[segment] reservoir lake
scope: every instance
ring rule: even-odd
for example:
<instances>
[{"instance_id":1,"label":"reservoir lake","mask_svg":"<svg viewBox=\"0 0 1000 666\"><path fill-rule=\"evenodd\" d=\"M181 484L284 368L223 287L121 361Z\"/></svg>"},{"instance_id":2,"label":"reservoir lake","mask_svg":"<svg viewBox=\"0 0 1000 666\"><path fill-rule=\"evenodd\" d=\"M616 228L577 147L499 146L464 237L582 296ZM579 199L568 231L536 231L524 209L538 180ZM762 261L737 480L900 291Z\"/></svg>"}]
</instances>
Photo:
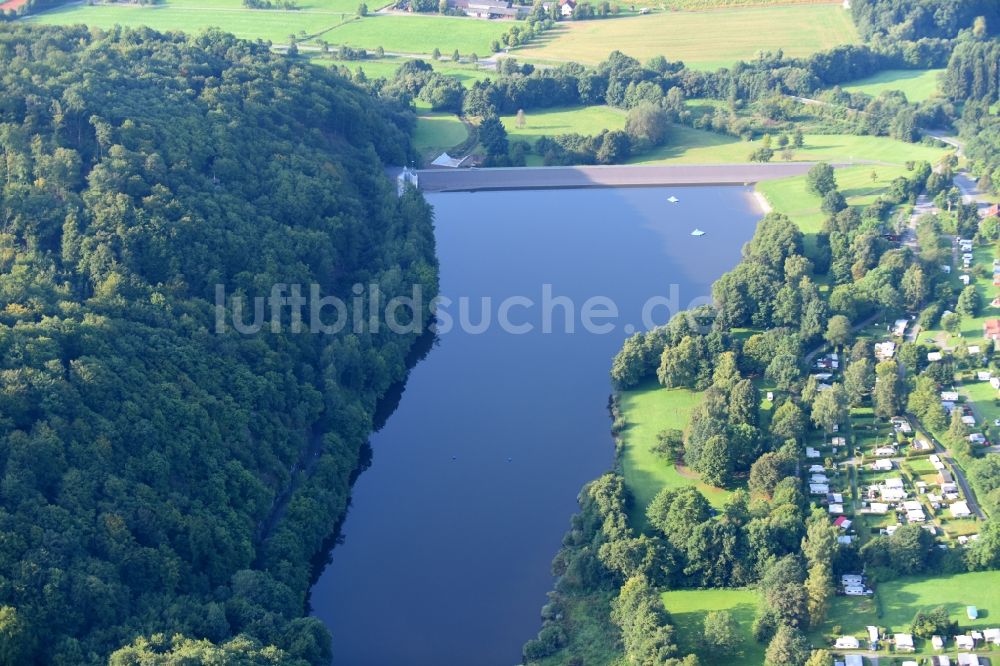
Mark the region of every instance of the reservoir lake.
<instances>
[{"instance_id":1,"label":"reservoir lake","mask_svg":"<svg viewBox=\"0 0 1000 666\"><path fill-rule=\"evenodd\" d=\"M454 324L409 374L399 405L371 440L372 466L358 477L339 542L311 592L311 610L333 632L334 663L345 666L510 666L521 662L521 645L540 630L539 612L553 583L550 568L583 485L611 468L614 454L608 411L610 362L630 330L645 330L643 311L652 298L673 300L673 312L707 302L713 282L736 264L761 215L749 187L693 187L538 190L427 194L434 208L442 294L453 302L442 304L442 325L450 316ZM616 304L618 316L592 319L611 332L586 332L581 319L585 302L595 296ZM479 325L486 296L492 321L481 333L460 325L460 298L468 299L467 321ZM506 332L497 322L501 304L512 296L509 319L520 330L529 323L531 332ZM666 305L657 305L646 318L660 325L670 316ZM545 291L549 291L550 332L543 331ZM567 310L575 331L567 333Z\"/></svg>"}]
</instances>

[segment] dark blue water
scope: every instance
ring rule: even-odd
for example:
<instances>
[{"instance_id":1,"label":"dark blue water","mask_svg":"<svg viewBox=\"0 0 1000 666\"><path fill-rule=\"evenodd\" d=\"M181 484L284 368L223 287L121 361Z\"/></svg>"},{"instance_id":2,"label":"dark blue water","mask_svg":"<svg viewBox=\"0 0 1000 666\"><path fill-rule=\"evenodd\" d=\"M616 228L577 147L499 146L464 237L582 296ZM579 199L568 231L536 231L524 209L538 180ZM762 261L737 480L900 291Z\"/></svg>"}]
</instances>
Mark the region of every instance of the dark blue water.
<instances>
[{"instance_id":1,"label":"dark blue water","mask_svg":"<svg viewBox=\"0 0 1000 666\"><path fill-rule=\"evenodd\" d=\"M614 457L607 410L610 362L631 326L641 327L643 305L651 297L669 295L674 284L680 309L710 295L710 284L735 264L759 217L745 188L697 187L488 192L428 195L435 208L442 294L456 301L445 310L457 321L459 296L472 298L471 323L480 322L480 298L490 296L494 320L501 300L520 295L536 302L535 309L513 308L509 317L515 325L534 321L537 330L522 335L506 333L495 324L479 335L453 328L411 373L398 409L372 440L373 466L358 478L340 544L312 591L312 611L333 631L335 663L350 666L508 666L520 662L520 646L540 629L539 611L552 584L550 562L558 549L582 485L609 469ZM620 313L610 334L583 332L579 310L594 295L613 299ZM574 302L576 333L565 333L565 310L554 307L553 333L541 332L543 287ZM668 317L663 307L653 311L660 324ZM689 234L696 227L708 232L698 239ZM665 201L672 193L681 200L675 205Z\"/></svg>"}]
</instances>

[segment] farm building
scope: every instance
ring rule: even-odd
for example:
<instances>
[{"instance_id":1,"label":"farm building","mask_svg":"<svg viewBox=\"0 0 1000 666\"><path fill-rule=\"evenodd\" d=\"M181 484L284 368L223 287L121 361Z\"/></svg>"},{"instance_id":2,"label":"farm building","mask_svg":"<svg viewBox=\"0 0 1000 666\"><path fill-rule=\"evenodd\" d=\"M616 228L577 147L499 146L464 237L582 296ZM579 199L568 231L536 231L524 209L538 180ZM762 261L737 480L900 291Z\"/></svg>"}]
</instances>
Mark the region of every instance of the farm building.
<instances>
[{"instance_id":1,"label":"farm building","mask_svg":"<svg viewBox=\"0 0 1000 666\"><path fill-rule=\"evenodd\" d=\"M913 636L910 634L895 634L894 641L897 652L913 652L915 648Z\"/></svg>"},{"instance_id":2,"label":"farm building","mask_svg":"<svg viewBox=\"0 0 1000 666\"><path fill-rule=\"evenodd\" d=\"M860 646L860 641L856 637L850 636L842 636L836 640L835 648L840 649L858 649Z\"/></svg>"}]
</instances>

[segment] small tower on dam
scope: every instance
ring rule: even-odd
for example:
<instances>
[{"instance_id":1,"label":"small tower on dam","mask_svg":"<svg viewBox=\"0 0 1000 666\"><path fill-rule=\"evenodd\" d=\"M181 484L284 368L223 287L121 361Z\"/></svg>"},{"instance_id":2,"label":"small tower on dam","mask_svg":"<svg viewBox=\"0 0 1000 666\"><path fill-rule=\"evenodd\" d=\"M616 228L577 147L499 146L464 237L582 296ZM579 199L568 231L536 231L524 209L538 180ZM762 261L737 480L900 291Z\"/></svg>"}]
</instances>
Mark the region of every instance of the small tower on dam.
<instances>
[{"instance_id":1,"label":"small tower on dam","mask_svg":"<svg viewBox=\"0 0 1000 666\"><path fill-rule=\"evenodd\" d=\"M397 195L401 197L406 190L407 185L411 185L415 188L419 188L418 176L415 170L412 170L408 167L404 167L397 178Z\"/></svg>"}]
</instances>

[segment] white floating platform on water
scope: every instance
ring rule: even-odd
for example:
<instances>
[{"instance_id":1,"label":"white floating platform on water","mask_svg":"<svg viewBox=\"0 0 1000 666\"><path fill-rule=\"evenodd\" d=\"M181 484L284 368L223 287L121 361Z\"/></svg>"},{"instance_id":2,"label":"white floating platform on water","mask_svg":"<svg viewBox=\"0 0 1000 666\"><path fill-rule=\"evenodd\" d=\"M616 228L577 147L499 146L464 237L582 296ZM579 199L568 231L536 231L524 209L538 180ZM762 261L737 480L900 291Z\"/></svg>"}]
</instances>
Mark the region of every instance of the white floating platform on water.
<instances>
[{"instance_id":1,"label":"white floating platform on water","mask_svg":"<svg viewBox=\"0 0 1000 666\"><path fill-rule=\"evenodd\" d=\"M706 232L699 229L696 229L691 232L691 236L699 237L705 235Z\"/></svg>"},{"instance_id":2,"label":"white floating platform on water","mask_svg":"<svg viewBox=\"0 0 1000 666\"><path fill-rule=\"evenodd\" d=\"M680 200L674 196L670 196L667 200L672 203L676 203Z\"/></svg>"}]
</instances>

